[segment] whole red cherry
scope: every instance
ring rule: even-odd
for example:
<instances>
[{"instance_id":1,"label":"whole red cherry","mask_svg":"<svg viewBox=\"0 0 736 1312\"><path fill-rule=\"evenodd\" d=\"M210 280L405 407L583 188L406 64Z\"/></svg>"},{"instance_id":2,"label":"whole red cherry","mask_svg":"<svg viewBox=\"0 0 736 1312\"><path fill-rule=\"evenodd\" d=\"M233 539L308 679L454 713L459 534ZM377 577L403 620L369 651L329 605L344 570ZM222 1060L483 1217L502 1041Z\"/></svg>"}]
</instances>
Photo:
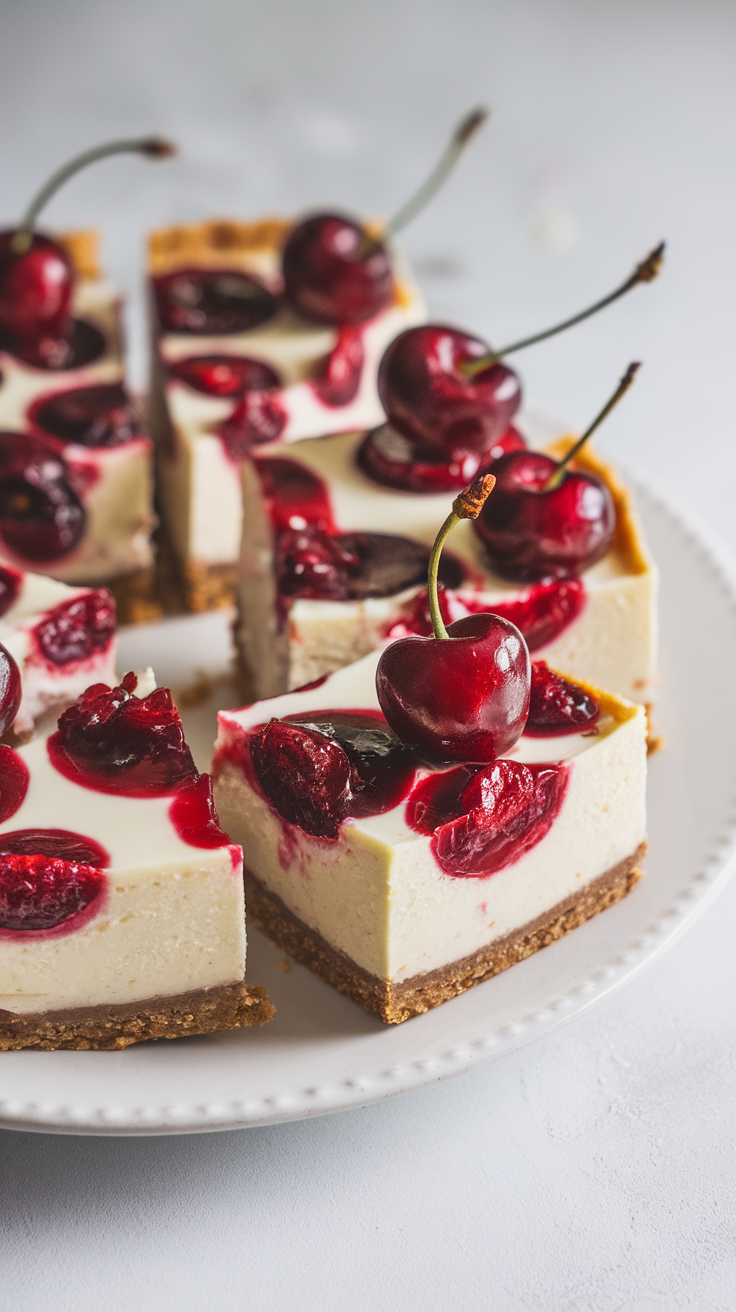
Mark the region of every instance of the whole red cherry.
<instances>
[{"instance_id":1,"label":"whole red cherry","mask_svg":"<svg viewBox=\"0 0 736 1312\"><path fill-rule=\"evenodd\" d=\"M391 303L394 293L393 279L388 251L382 242L369 238L359 224L344 216L333 214L317 214L302 220L291 230L283 251L282 267L286 297L292 306L307 319L329 325L361 323L374 316Z\"/></svg>"},{"instance_id":2,"label":"whole red cherry","mask_svg":"<svg viewBox=\"0 0 736 1312\"><path fill-rule=\"evenodd\" d=\"M20 254L12 248L15 230L0 231L0 331L10 346L35 340L42 336L58 337L62 335L69 318L74 278L71 261L61 246L51 238L35 232L28 249Z\"/></svg>"},{"instance_id":3,"label":"whole red cherry","mask_svg":"<svg viewBox=\"0 0 736 1312\"><path fill-rule=\"evenodd\" d=\"M609 549L616 523L615 509L610 493L604 484L591 474L566 469L558 486L548 489L547 485L559 467L558 461L540 452L516 451L504 456L493 466L497 481L493 499L483 509L474 526L485 547L494 569L503 577L524 582L574 577L601 559Z\"/></svg>"},{"instance_id":4,"label":"whole red cherry","mask_svg":"<svg viewBox=\"0 0 736 1312\"><path fill-rule=\"evenodd\" d=\"M482 340L445 325L431 324L409 329L396 338L387 349L379 367L378 392L391 426L408 438L420 452L436 459L457 460L468 454L483 455L503 436L520 405L521 389L517 375L501 362L495 362L469 378L460 366L486 356L489 348Z\"/></svg>"},{"instance_id":5,"label":"whole red cherry","mask_svg":"<svg viewBox=\"0 0 736 1312\"><path fill-rule=\"evenodd\" d=\"M517 626L493 614L468 615L445 628L440 609L437 588L438 559L446 536L461 518L475 518L493 486L493 475L485 475L454 500L452 512L435 539L428 574L428 592L435 637L408 636L396 640L383 651L377 668L376 686L379 703L387 722L402 741L430 760L486 764L509 750L521 735L528 715L530 691L530 660L527 646Z\"/></svg>"},{"instance_id":6,"label":"whole red cherry","mask_svg":"<svg viewBox=\"0 0 736 1312\"><path fill-rule=\"evenodd\" d=\"M495 460L509 450L525 449L526 444L520 433L511 424L488 451L482 455L467 453L455 459L446 456L438 459L430 457L387 423L366 434L357 452L356 458L360 467L374 482L402 490L422 493L457 492L478 476L479 470L486 472Z\"/></svg>"}]
</instances>

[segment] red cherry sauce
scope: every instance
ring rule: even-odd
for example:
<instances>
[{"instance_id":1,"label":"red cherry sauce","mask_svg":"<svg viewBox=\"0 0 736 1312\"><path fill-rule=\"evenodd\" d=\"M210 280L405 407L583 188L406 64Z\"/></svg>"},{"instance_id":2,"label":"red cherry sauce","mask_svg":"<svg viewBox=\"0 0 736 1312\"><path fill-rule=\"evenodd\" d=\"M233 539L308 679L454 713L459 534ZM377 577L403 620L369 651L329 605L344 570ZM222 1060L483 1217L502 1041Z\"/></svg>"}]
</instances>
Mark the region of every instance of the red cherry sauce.
<instances>
[{"instance_id":1,"label":"red cherry sauce","mask_svg":"<svg viewBox=\"0 0 736 1312\"><path fill-rule=\"evenodd\" d=\"M94 325L84 320L75 318L70 320L64 332L59 335L42 334L41 336L2 343L5 348L24 363L36 369L48 371L65 371L80 368L92 363L105 353L106 343L102 332Z\"/></svg>"},{"instance_id":2,"label":"red cherry sauce","mask_svg":"<svg viewBox=\"0 0 736 1312\"><path fill-rule=\"evenodd\" d=\"M50 436L63 443L72 443L92 449L118 447L141 435L136 414L124 386L120 382L77 388L41 398L33 404L28 413L30 426L43 437Z\"/></svg>"},{"instance_id":3,"label":"red cherry sauce","mask_svg":"<svg viewBox=\"0 0 736 1312\"><path fill-rule=\"evenodd\" d=\"M240 270L205 270L193 268L183 269L153 279L153 294L160 324L163 331L180 334L223 335L249 331L272 318L278 307L277 299L256 279Z\"/></svg>"},{"instance_id":4,"label":"red cherry sauce","mask_svg":"<svg viewBox=\"0 0 736 1312\"><path fill-rule=\"evenodd\" d=\"M81 786L102 792L140 797L164 796L196 781L198 774L185 739L180 717L168 688L158 689L141 699L133 696L137 682L135 674L128 673L119 687L111 689L103 684L93 684L60 716L57 731L48 740L47 749L52 765L63 775Z\"/></svg>"},{"instance_id":5,"label":"red cherry sauce","mask_svg":"<svg viewBox=\"0 0 736 1312\"><path fill-rule=\"evenodd\" d=\"M323 405L333 408L347 405L355 399L360 386L365 356L361 326L346 323L339 328L337 341L333 349L318 365L312 381L312 388Z\"/></svg>"},{"instance_id":6,"label":"red cherry sauce","mask_svg":"<svg viewBox=\"0 0 736 1312\"><path fill-rule=\"evenodd\" d=\"M17 753L7 746L0 745L0 823L5 822L19 809L26 795L29 783L29 773L24 761Z\"/></svg>"},{"instance_id":7,"label":"red cherry sauce","mask_svg":"<svg viewBox=\"0 0 736 1312\"><path fill-rule=\"evenodd\" d=\"M507 602L491 604L481 598L476 599L465 594L457 598L459 606L474 614L491 612L514 623L522 632L530 651L538 650L554 640L582 613L586 601L585 586L581 579L542 583L527 588L517 597ZM406 615L391 625L385 636L395 638L414 633L423 636L431 636L433 632L426 589L413 598ZM440 596L440 602L445 623L459 616L451 613L447 598Z\"/></svg>"},{"instance_id":8,"label":"red cherry sauce","mask_svg":"<svg viewBox=\"0 0 736 1312\"><path fill-rule=\"evenodd\" d=\"M230 459L236 463L248 457L254 446L274 441L282 434L287 421L287 414L280 400L278 390L246 390L229 418L218 425L217 432Z\"/></svg>"},{"instance_id":9,"label":"red cherry sauce","mask_svg":"<svg viewBox=\"0 0 736 1312\"><path fill-rule=\"evenodd\" d=\"M4 566L0 566L0 617L6 614L17 601L23 580L23 572Z\"/></svg>"},{"instance_id":10,"label":"red cherry sauce","mask_svg":"<svg viewBox=\"0 0 736 1312\"><path fill-rule=\"evenodd\" d=\"M27 829L0 834L0 938L19 940L31 933L35 937L57 937L80 928L102 909L107 881L103 872L110 862L110 856L101 845L83 835L60 829Z\"/></svg>"},{"instance_id":11,"label":"red cherry sauce","mask_svg":"<svg viewBox=\"0 0 736 1312\"><path fill-rule=\"evenodd\" d=\"M511 424L486 454L467 453L460 457L446 461L434 459L387 423L369 432L363 440L357 452L357 464L372 481L399 490L430 494L444 492L460 491L481 474L491 469L494 462L507 452L525 448L526 444L520 433Z\"/></svg>"},{"instance_id":12,"label":"red cherry sauce","mask_svg":"<svg viewBox=\"0 0 736 1312\"><path fill-rule=\"evenodd\" d=\"M229 844L229 838L220 827L216 811L212 789L212 777L208 774L201 774L195 781L182 787L177 793L169 809L169 815L178 835L185 843L200 848L217 848Z\"/></svg>"},{"instance_id":13,"label":"red cherry sauce","mask_svg":"<svg viewBox=\"0 0 736 1312\"><path fill-rule=\"evenodd\" d=\"M565 764L528 764L500 759L478 771L465 767L431 775L421 781L410 795L406 808L407 823L417 832L430 836L433 855L444 873L454 877L480 877L492 874L517 861L546 835L560 809L566 790L569 771Z\"/></svg>"},{"instance_id":14,"label":"red cherry sauce","mask_svg":"<svg viewBox=\"0 0 736 1312\"><path fill-rule=\"evenodd\" d=\"M544 661L534 661L531 667L531 690L529 715L524 732L529 736L538 737L576 733L596 733L595 725L600 716L600 708L596 700L579 685L550 669Z\"/></svg>"},{"instance_id":15,"label":"red cherry sauce","mask_svg":"<svg viewBox=\"0 0 736 1312\"><path fill-rule=\"evenodd\" d=\"M66 667L87 662L107 649L114 638L116 625L115 603L111 594L105 589L98 589L78 596L53 608L31 631L36 648L36 657L52 667Z\"/></svg>"},{"instance_id":16,"label":"red cherry sauce","mask_svg":"<svg viewBox=\"0 0 736 1312\"><path fill-rule=\"evenodd\" d=\"M263 391L281 387L281 380L273 368L263 362L251 358L220 353L216 354L188 357L169 363L168 372L171 377L185 383L194 390L202 394L224 398L240 397L245 391Z\"/></svg>"}]
</instances>

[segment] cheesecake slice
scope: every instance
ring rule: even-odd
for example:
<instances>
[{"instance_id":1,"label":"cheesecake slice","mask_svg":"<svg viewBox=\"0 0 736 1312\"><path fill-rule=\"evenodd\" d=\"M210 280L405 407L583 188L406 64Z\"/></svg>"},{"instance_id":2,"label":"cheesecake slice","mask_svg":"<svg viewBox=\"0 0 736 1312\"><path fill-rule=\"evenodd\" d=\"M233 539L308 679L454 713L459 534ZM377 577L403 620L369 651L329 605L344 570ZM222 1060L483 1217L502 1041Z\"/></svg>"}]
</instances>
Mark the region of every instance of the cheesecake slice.
<instances>
[{"instance_id":1,"label":"cheesecake slice","mask_svg":"<svg viewBox=\"0 0 736 1312\"><path fill-rule=\"evenodd\" d=\"M257 697L272 696L303 685L361 657L391 636L431 632L426 601L426 575L430 548L447 512L447 493L404 492L374 482L359 465L362 433L348 433L301 442L285 451L270 447L253 451L242 467L243 533L239 575L236 638L241 664ZM439 570L447 621L471 612L492 610L513 621L522 631L532 652L575 678L612 691L635 702L652 703L657 659L657 574L631 498L610 466L585 447L577 464L601 477L611 491L616 513L616 531L606 557L576 578L533 585L512 584L493 574L482 543L469 520L457 527ZM545 449L560 457L568 439Z\"/></svg>"},{"instance_id":2,"label":"cheesecake slice","mask_svg":"<svg viewBox=\"0 0 736 1312\"><path fill-rule=\"evenodd\" d=\"M152 421L157 447L159 506L168 545L187 606L195 611L232 603L242 526L242 508L238 477L238 461L253 444L274 439L286 443L321 434L371 427L384 419L376 385L377 368L386 345L404 329L426 318L422 299L397 253L393 254L395 295L391 305L357 327L327 327L302 319L281 300L281 251L293 221L269 219L254 223L216 221L155 231L151 236L149 250L154 328Z\"/></svg>"},{"instance_id":3,"label":"cheesecake slice","mask_svg":"<svg viewBox=\"0 0 736 1312\"><path fill-rule=\"evenodd\" d=\"M107 589L73 588L46 576L14 570L0 565L0 643L8 650L18 666L21 676L22 698L12 731L16 738L28 735L41 717L73 701L93 682L114 684L116 680L116 620L114 599Z\"/></svg>"},{"instance_id":4,"label":"cheesecake slice","mask_svg":"<svg viewBox=\"0 0 736 1312\"><path fill-rule=\"evenodd\" d=\"M274 1011L264 989L245 984L245 925L241 851L218 826L209 776L197 774L169 690L140 686L132 673L116 688L95 684L60 717L55 733L17 749L0 746L0 1049L116 1049L149 1038L172 1038L264 1023Z\"/></svg>"},{"instance_id":5,"label":"cheesecake slice","mask_svg":"<svg viewBox=\"0 0 736 1312\"><path fill-rule=\"evenodd\" d=\"M373 653L312 687L221 714L213 768L217 805L222 821L247 854L245 875L249 917L294 958L390 1024L425 1011L532 954L629 893L640 877L645 841L646 719L643 707L588 687L584 693L597 704L598 719L584 732L521 737L510 752L490 767L466 766L431 769L393 735L380 711L374 685L379 653ZM496 790L495 811L486 798Z\"/></svg>"},{"instance_id":6,"label":"cheesecake slice","mask_svg":"<svg viewBox=\"0 0 736 1312\"><path fill-rule=\"evenodd\" d=\"M153 597L152 546L153 447L125 387L119 296L100 273L95 232L80 232L62 239L75 265L72 333L49 358L27 359L0 348L0 560L16 568L43 573L72 584L109 586L116 594L121 621L153 619L161 611Z\"/></svg>"}]
</instances>

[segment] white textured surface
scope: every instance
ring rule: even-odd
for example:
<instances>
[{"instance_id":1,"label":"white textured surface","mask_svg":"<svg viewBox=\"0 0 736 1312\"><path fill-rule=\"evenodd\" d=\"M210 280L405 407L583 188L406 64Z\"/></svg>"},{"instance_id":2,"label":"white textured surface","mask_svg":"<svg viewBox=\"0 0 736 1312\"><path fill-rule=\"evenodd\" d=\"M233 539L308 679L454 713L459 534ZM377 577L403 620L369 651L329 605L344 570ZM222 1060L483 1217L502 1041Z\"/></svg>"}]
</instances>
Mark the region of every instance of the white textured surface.
<instances>
[{"instance_id":1,"label":"white textured surface","mask_svg":"<svg viewBox=\"0 0 736 1312\"><path fill-rule=\"evenodd\" d=\"M68 152L113 133L159 128L177 134L188 149L181 162L152 170L135 160L109 163L71 185L50 214L60 223L107 222L113 273L130 288L142 225L219 210L265 210L330 201L378 211L390 207L428 163L451 119L476 98L494 102L495 120L447 192L405 237L434 312L505 340L601 292L665 233L671 240L668 276L570 338L524 356L527 393L584 424L629 358L644 357L648 367L606 433L607 447L633 457L692 504L735 548L731 290L736 282L733 65L736 13L728 3L538 1L422 0L372 4L169 0L51 4L5 0L0 53L5 210L12 218L38 180ZM734 1157L736 973L733 950L735 885L672 952L626 989L568 1027L500 1063L389 1103L327 1119L201 1138L113 1141L2 1134L3 1300L10 1307L153 1312L258 1309L499 1309L504 1312L731 1310L736 1275Z\"/></svg>"}]
</instances>

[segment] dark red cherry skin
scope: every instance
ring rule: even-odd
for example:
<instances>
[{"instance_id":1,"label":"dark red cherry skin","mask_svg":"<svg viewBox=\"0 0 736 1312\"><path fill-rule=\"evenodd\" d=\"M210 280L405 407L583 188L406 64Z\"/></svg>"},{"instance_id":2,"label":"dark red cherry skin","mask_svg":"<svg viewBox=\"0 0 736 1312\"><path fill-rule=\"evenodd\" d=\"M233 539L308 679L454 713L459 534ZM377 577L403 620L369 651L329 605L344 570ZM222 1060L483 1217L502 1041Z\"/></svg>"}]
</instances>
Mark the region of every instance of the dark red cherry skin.
<instances>
[{"instance_id":1,"label":"dark red cherry skin","mask_svg":"<svg viewBox=\"0 0 736 1312\"><path fill-rule=\"evenodd\" d=\"M379 703L388 723L402 741L430 760L486 764L510 749L523 731L529 708L530 664L528 649L520 631L509 622L489 613L464 617L447 627L448 639L409 637L398 639L383 651L377 668L376 685Z\"/></svg>"},{"instance_id":2,"label":"dark red cherry skin","mask_svg":"<svg viewBox=\"0 0 736 1312\"><path fill-rule=\"evenodd\" d=\"M600 708L596 700L579 685L550 669L544 660L532 662L530 708L524 734L536 737L563 735L593 730L600 716Z\"/></svg>"},{"instance_id":3,"label":"dark red cherry skin","mask_svg":"<svg viewBox=\"0 0 736 1312\"><path fill-rule=\"evenodd\" d=\"M615 510L609 490L593 475L576 470L566 470L560 485L549 491L543 490L558 466L555 460L540 452L527 451L509 453L493 466L497 484L474 524L494 568L502 577L524 582L574 577L600 560L609 549L616 526Z\"/></svg>"},{"instance_id":4,"label":"dark red cherry skin","mask_svg":"<svg viewBox=\"0 0 736 1312\"><path fill-rule=\"evenodd\" d=\"M487 452L481 455L469 453L459 455L457 459L449 458L430 459L423 450L386 423L368 433L361 443L356 456L358 465L372 481L398 490L425 493L460 491L482 473L490 470L494 462L508 451L526 448L526 444L520 433L511 424Z\"/></svg>"},{"instance_id":5,"label":"dark red cherry skin","mask_svg":"<svg viewBox=\"0 0 736 1312\"><path fill-rule=\"evenodd\" d=\"M439 460L457 460L469 454L479 456L488 452L503 436L520 405L521 389L517 375L503 363L494 363L470 379L460 371L460 364L481 358L489 349L486 343L452 327L431 324L409 329L397 337L384 353L378 372L378 392L390 423L428 457Z\"/></svg>"},{"instance_id":6,"label":"dark red cherry skin","mask_svg":"<svg viewBox=\"0 0 736 1312\"><path fill-rule=\"evenodd\" d=\"M5 822L19 809L27 792L30 777L28 769L21 757L8 746L0 745L0 823Z\"/></svg>"},{"instance_id":7,"label":"dark red cherry skin","mask_svg":"<svg viewBox=\"0 0 736 1312\"><path fill-rule=\"evenodd\" d=\"M77 917L98 900L106 885L106 877L100 869L86 864L38 854L30 855L0 855L0 930L20 933L51 930Z\"/></svg>"},{"instance_id":8,"label":"dark red cherry skin","mask_svg":"<svg viewBox=\"0 0 736 1312\"><path fill-rule=\"evenodd\" d=\"M272 719L250 742L251 757L256 775L266 796L281 816L313 836L333 840L339 836L340 825L347 815L350 792L351 767L347 754L338 742L316 730Z\"/></svg>"},{"instance_id":9,"label":"dark red cherry skin","mask_svg":"<svg viewBox=\"0 0 736 1312\"><path fill-rule=\"evenodd\" d=\"M32 406L28 416L30 424L44 435L49 435L65 443L72 443L91 448L108 448L124 444L139 435L137 417L124 386L118 382L71 389L50 397L42 398Z\"/></svg>"},{"instance_id":10,"label":"dark red cherry skin","mask_svg":"<svg viewBox=\"0 0 736 1312\"><path fill-rule=\"evenodd\" d=\"M0 644L0 738L11 727L17 715L21 700L22 694L21 678L18 666L14 658L4 645Z\"/></svg>"},{"instance_id":11,"label":"dark red cherry skin","mask_svg":"<svg viewBox=\"0 0 736 1312\"><path fill-rule=\"evenodd\" d=\"M304 219L291 230L283 251L282 266L286 299L304 318L327 325L359 324L375 316L392 302L395 293L389 253L380 241L366 245L364 232L359 224L346 217L333 214L319 214Z\"/></svg>"},{"instance_id":12,"label":"dark red cherry skin","mask_svg":"<svg viewBox=\"0 0 736 1312\"><path fill-rule=\"evenodd\" d=\"M78 596L53 608L35 627L33 631L40 653L49 665L62 667L84 661L106 649L114 638L116 626L116 614L114 598L106 589L98 589Z\"/></svg>"},{"instance_id":13,"label":"dark red cherry skin","mask_svg":"<svg viewBox=\"0 0 736 1312\"><path fill-rule=\"evenodd\" d=\"M273 317L277 309L277 299L256 279L240 270L224 270L181 269L153 280L153 292L161 329L166 332L205 335L224 335L252 330Z\"/></svg>"},{"instance_id":14,"label":"dark red cherry skin","mask_svg":"<svg viewBox=\"0 0 736 1312\"><path fill-rule=\"evenodd\" d=\"M226 398L238 397L247 391L272 389L281 386L281 380L273 368L263 362L245 357L222 354L214 354L186 358L171 362L168 366L169 376L183 382L196 391L208 395Z\"/></svg>"},{"instance_id":15,"label":"dark red cherry skin","mask_svg":"<svg viewBox=\"0 0 736 1312\"><path fill-rule=\"evenodd\" d=\"M357 326L346 324L339 329L338 338L334 348L320 363L312 381L313 389L323 404L330 407L345 406L354 400L360 387L365 355L362 334Z\"/></svg>"},{"instance_id":16,"label":"dark red cherry skin","mask_svg":"<svg viewBox=\"0 0 736 1312\"><path fill-rule=\"evenodd\" d=\"M275 440L282 434L288 418L276 389L268 390L251 390L244 393L230 416L219 425L217 431L231 460L236 462L247 458L254 446Z\"/></svg>"},{"instance_id":17,"label":"dark red cherry skin","mask_svg":"<svg viewBox=\"0 0 736 1312\"><path fill-rule=\"evenodd\" d=\"M32 563L52 561L69 553L81 541L86 525L86 512L70 481L68 468L63 459L52 446L26 434L4 431L0 435L0 539L17 556Z\"/></svg>"},{"instance_id":18,"label":"dark red cherry skin","mask_svg":"<svg viewBox=\"0 0 736 1312\"><path fill-rule=\"evenodd\" d=\"M0 566L0 617L6 614L18 599L23 581L23 576L22 572L6 566Z\"/></svg>"},{"instance_id":19,"label":"dark red cherry skin","mask_svg":"<svg viewBox=\"0 0 736 1312\"><path fill-rule=\"evenodd\" d=\"M14 344L33 342L42 337L57 337L62 335L69 319L74 277L71 262L62 247L50 238L35 232L28 251L18 254L10 248L15 231L0 231L0 334L9 340L11 350Z\"/></svg>"}]
</instances>

